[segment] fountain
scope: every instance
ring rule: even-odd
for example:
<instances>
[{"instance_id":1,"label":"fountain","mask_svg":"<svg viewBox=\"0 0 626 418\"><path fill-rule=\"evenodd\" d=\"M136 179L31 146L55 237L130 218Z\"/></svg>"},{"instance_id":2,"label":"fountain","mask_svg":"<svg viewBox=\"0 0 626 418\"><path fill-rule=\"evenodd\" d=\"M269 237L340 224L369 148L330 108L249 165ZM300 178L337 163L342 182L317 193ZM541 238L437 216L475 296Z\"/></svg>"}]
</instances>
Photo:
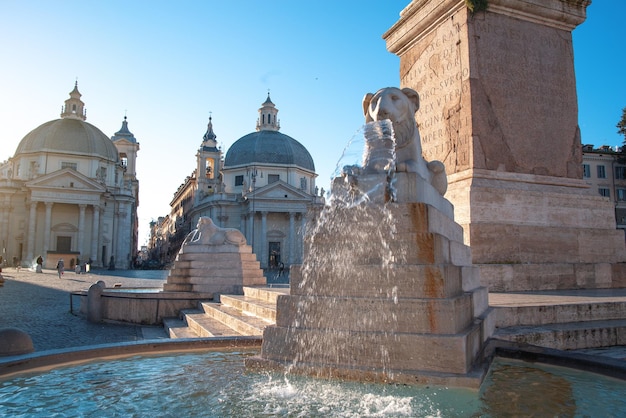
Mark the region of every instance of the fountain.
<instances>
[{"instance_id":1,"label":"fountain","mask_svg":"<svg viewBox=\"0 0 626 418\"><path fill-rule=\"evenodd\" d=\"M245 361L251 369L284 369L292 373L370 381L435 384L479 388L487 368L482 356L484 344L493 332L493 321L487 298L487 289L480 285L478 268L472 265L470 249L463 242L463 230L454 220L453 207L442 195L447 187L441 162L426 162L422 157L419 133L413 117L419 106L419 95L411 89L384 88L364 98L364 110L366 118L365 141L362 164L346 166L333 182L332 197L317 226L306 240L305 259L300 269L292 269L291 293L278 298L276 324L265 329L261 354Z\"/></svg>"}]
</instances>

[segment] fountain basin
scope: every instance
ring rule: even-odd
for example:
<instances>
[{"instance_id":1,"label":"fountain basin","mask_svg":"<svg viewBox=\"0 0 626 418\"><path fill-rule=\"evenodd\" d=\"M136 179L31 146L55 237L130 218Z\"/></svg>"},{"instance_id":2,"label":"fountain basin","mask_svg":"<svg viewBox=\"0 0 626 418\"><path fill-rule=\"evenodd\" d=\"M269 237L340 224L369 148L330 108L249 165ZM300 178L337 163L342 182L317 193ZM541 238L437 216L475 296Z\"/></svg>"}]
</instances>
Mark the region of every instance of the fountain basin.
<instances>
[{"instance_id":1,"label":"fountain basin","mask_svg":"<svg viewBox=\"0 0 626 418\"><path fill-rule=\"evenodd\" d=\"M178 316L181 310L196 308L199 301L213 300L213 293L195 292L182 292L166 291L156 288L104 288L98 300L100 317L104 321L116 321L147 325L155 325L162 324L164 318ZM90 308L90 302L87 291L80 291L71 293L72 299L75 295L80 298L80 314L87 316Z\"/></svg>"},{"instance_id":2,"label":"fountain basin","mask_svg":"<svg viewBox=\"0 0 626 418\"><path fill-rule=\"evenodd\" d=\"M0 362L0 396L5 414L28 416L54 415L85 416L100 414L125 416L155 413L161 416L238 416L245 417L268 416L394 416L610 416L626 408L622 393L626 392L626 382L591 373L555 366L496 357L479 391L462 388L447 388L435 385L400 385L320 379L271 373L249 373L244 366L244 360L259 351L259 339L191 339L175 342L132 343L20 356Z\"/></svg>"}]
</instances>

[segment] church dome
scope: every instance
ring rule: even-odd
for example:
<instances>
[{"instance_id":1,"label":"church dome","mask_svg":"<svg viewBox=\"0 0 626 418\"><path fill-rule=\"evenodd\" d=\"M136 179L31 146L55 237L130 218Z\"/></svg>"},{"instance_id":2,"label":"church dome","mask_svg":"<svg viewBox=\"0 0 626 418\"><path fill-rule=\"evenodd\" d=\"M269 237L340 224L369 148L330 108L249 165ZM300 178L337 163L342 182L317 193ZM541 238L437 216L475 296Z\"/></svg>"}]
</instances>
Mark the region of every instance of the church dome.
<instances>
[{"instance_id":1,"label":"church dome","mask_svg":"<svg viewBox=\"0 0 626 418\"><path fill-rule=\"evenodd\" d=\"M47 122L34 129L23 138L17 147L15 155L44 152L55 152L87 156L100 157L110 161L117 161L118 157L117 149L111 140L101 131L96 127L80 119L64 118Z\"/></svg>"},{"instance_id":2,"label":"church dome","mask_svg":"<svg viewBox=\"0 0 626 418\"><path fill-rule=\"evenodd\" d=\"M61 115L62 119L53 120L43 124L33 130L23 138L17 148L15 155L45 152L50 152L102 158L111 161L118 161L118 151L112 141L101 131L96 127L86 122L86 111L76 82L73 90L69 93L70 98L66 100Z\"/></svg>"},{"instance_id":3,"label":"church dome","mask_svg":"<svg viewBox=\"0 0 626 418\"><path fill-rule=\"evenodd\" d=\"M310 171L315 171L314 163L310 154L304 146L294 139L277 131L263 130L251 133L239 139L231 146L226 154L224 164L225 167L243 166L257 164L275 164L294 165Z\"/></svg>"},{"instance_id":4,"label":"church dome","mask_svg":"<svg viewBox=\"0 0 626 418\"><path fill-rule=\"evenodd\" d=\"M236 141L229 149L225 157L224 164L225 168L258 164L265 164L294 165L312 172L315 171L313 159L305 147L293 138L279 132L280 124L278 117L278 110L271 100L268 92L267 98L259 110L259 116L256 127L257 131L244 136Z\"/></svg>"}]
</instances>

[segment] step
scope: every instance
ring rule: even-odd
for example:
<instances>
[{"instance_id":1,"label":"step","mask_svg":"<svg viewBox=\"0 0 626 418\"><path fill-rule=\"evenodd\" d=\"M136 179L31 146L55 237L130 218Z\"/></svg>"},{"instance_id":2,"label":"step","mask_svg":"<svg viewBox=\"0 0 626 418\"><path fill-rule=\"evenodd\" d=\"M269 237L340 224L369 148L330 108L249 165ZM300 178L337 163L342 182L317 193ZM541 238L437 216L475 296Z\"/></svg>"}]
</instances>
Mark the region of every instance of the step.
<instances>
[{"instance_id":1,"label":"step","mask_svg":"<svg viewBox=\"0 0 626 418\"><path fill-rule=\"evenodd\" d=\"M489 305L494 308L495 312L496 327L503 327L577 322L586 321L614 320L626 318L626 289L598 289L594 290L574 290L508 293L489 293Z\"/></svg>"},{"instance_id":2,"label":"step","mask_svg":"<svg viewBox=\"0 0 626 418\"><path fill-rule=\"evenodd\" d=\"M164 283L163 285L163 289L164 291L173 292L188 292L192 291L193 286L191 284L179 283Z\"/></svg>"},{"instance_id":3,"label":"step","mask_svg":"<svg viewBox=\"0 0 626 418\"><path fill-rule=\"evenodd\" d=\"M247 296L258 299L270 302L276 304L278 296L285 294L288 295L290 294L290 290L289 286L273 287L256 287L244 286L243 291L245 296Z\"/></svg>"},{"instance_id":4,"label":"step","mask_svg":"<svg viewBox=\"0 0 626 418\"><path fill-rule=\"evenodd\" d=\"M217 320L243 335L256 336L261 336L266 326L273 323L244 313L238 309L220 304L211 302L202 302L201 306L207 316Z\"/></svg>"},{"instance_id":5,"label":"step","mask_svg":"<svg viewBox=\"0 0 626 418\"><path fill-rule=\"evenodd\" d=\"M198 338L199 335L189 328L184 320L177 318L163 318L163 325L166 332L169 337L173 339L180 338Z\"/></svg>"},{"instance_id":6,"label":"step","mask_svg":"<svg viewBox=\"0 0 626 418\"><path fill-rule=\"evenodd\" d=\"M241 336L242 334L229 327L223 323L207 315L202 311L198 310L194 312L185 312L184 317L190 329L200 337L214 337L237 336Z\"/></svg>"},{"instance_id":7,"label":"step","mask_svg":"<svg viewBox=\"0 0 626 418\"><path fill-rule=\"evenodd\" d=\"M222 305L234 308L245 314L261 318L268 322L276 322L276 302L271 302L256 298L243 295L220 295L220 301Z\"/></svg>"},{"instance_id":8,"label":"step","mask_svg":"<svg viewBox=\"0 0 626 418\"><path fill-rule=\"evenodd\" d=\"M511 326L497 329L493 337L504 340L563 350L573 350L626 345L626 319L605 320L546 324L534 326Z\"/></svg>"}]
</instances>

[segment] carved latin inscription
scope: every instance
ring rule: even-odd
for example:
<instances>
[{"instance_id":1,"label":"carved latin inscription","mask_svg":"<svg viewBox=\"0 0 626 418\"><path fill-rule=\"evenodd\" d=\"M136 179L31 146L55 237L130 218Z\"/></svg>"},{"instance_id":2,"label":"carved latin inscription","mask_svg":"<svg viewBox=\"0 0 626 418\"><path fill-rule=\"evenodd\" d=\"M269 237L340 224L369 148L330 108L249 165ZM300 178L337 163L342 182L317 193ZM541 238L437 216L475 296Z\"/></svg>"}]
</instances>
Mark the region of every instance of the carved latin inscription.
<instances>
[{"instance_id":1,"label":"carved latin inscription","mask_svg":"<svg viewBox=\"0 0 626 418\"><path fill-rule=\"evenodd\" d=\"M462 108L464 95L469 97L469 66L465 64L461 45L465 28L450 19L429 35L424 38L402 57L401 67L402 83L420 91L422 104L416 116L422 137L423 151L426 159L436 159L444 162L449 174L469 167L469 140L470 124L469 113L463 115Z\"/></svg>"}]
</instances>

